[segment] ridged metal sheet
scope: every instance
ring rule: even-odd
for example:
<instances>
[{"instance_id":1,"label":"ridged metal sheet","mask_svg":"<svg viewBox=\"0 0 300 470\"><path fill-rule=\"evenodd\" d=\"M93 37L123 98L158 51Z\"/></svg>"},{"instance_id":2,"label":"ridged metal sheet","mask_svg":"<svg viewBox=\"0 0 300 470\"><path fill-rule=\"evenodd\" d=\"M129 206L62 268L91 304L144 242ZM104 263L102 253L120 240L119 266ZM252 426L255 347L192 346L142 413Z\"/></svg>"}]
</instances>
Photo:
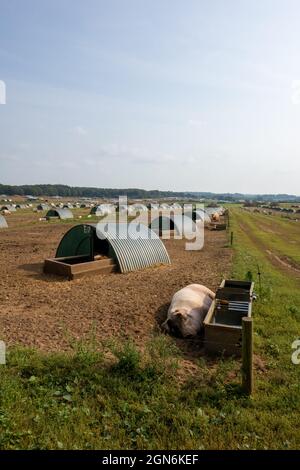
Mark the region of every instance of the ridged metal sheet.
<instances>
[{"instance_id":1,"label":"ridged metal sheet","mask_svg":"<svg viewBox=\"0 0 300 470\"><path fill-rule=\"evenodd\" d=\"M46 218L58 216L59 218L63 220L67 219L71 219L73 218L73 214L72 213L69 209L65 208L52 208L54 209L50 209L46 215ZM57 215L52 215L52 213L57 213Z\"/></svg>"},{"instance_id":2,"label":"ridged metal sheet","mask_svg":"<svg viewBox=\"0 0 300 470\"><path fill-rule=\"evenodd\" d=\"M185 216L192 218L195 217L195 220L198 222L210 223L211 221L211 219L209 215L206 211L199 209L196 210L192 212L185 212Z\"/></svg>"},{"instance_id":3,"label":"ridged metal sheet","mask_svg":"<svg viewBox=\"0 0 300 470\"><path fill-rule=\"evenodd\" d=\"M209 216L211 216L216 213L220 215L222 215L224 211L224 208L222 207L206 207L205 210Z\"/></svg>"},{"instance_id":4,"label":"ridged metal sheet","mask_svg":"<svg viewBox=\"0 0 300 470\"><path fill-rule=\"evenodd\" d=\"M190 217L189 217L184 214L180 213L181 214L160 215L152 220L150 224L150 228L156 232L164 232L172 230L175 230L176 234L182 236L185 234L187 235L193 233L194 227Z\"/></svg>"},{"instance_id":5,"label":"ridged metal sheet","mask_svg":"<svg viewBox=\"0 0 300 470\"><path fill-rule=\"evenodd\" d=\"M37 205L37 210L42 211L49 210L51 209L49 205L47 204L42 203Z\"/></svg>"},{"instance_id":6,"label":"ridged metal sheet","mask_svg":"<svg viewBox=\"0 0 300 470\"><path fill-rule=\"evenodd\" d=\"M170 258L164 245L157 235L150 229L144 225L131 223L130 224L122 223L118 224L114 223L98 223L96 229L98 238L104 238L108 240L113 250L121 272L124 273L141 269L158 264L170 264Z\"/></svg>"},{"instance_id":7,"label":"ridged metal sheet","mask_svg":"<svg viewBox=\"0 0 300 470\"><path fill-rule=\"evenodd\" d=\"M197 229L190 217L188 217L184 214L174 214L171 216L174 223L174 227L176 227L177 233L178 234L184 237L185 235L189 236L194 233Z\"/></svg>"},{"instance_id":8,"label":"ridged metal sheet","mask_svg":"<svg viewBox=\"0 0 300 470\"><path fill-rule=\"evenodd\" d=\"M5 217L4 218L1 214L0 216L0 226L1 230L3 228L8 228L8 225L6 220Z\"/></svg>"}]
</instances>

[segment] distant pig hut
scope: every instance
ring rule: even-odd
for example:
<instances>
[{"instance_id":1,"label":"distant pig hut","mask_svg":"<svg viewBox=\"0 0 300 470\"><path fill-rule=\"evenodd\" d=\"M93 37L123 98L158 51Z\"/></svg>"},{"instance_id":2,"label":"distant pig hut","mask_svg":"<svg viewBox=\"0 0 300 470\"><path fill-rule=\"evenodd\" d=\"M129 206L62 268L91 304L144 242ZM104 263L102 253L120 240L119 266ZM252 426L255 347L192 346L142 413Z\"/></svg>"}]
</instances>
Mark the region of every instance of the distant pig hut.
<instances>
[{"instance_id":1,"label":"distant pig hut","mask_svg":"<svg viewBox=\"0 0 300 470\"><path fill-rule=\"evenodd\" d=\"M0 216L0 229L8 228L8 225L6 220L5 217L4 218L1 214Z\"/></svg>"},{"instance_id":2,"label":"distant pig hut","mask_svg":"<svg viewBox=\"0 0 300 470\"><path fill-rule=\"evenodd\" d=\"M169 205L166 203L162 203L161 205L160 203L159 209L162 210L169 210L171 209L170 205Z\"/></svg>"},{"instance_id":3,"label":"distant pig hut","mask_svg":"<svg viewBox=\"0 0 300 470\"><path fill-rule=\"evenodd\" d=\"M102 217L106 215L108 215L114 212L115 207L111 204L101 204L91 208L90 214L98 217Z\"/></svg>"},{"instance_id":4,"label":"distant pig hut","mask_svg":"<svg viewBox=\"0 0 300 470\"><path fill-rule=\"evenodd\" d=\"M182 236L193 233L196 229L191 218L181 214L170 214L166 215L160 214L150 221L149 228L160 236L168 238L168 236L175 236L175 238L182 238Z\"/></svg>"},{"instance_id":5,"label":"distant pig hut","mask_svg":"<svg viewBox=\"0 0 300 470\"><path fill-rule=\"evenodd\" d=\"M45 211L50 209L50 206L48 204L42 203L38 205L37 205L36 209L38 210L36 211Z\"/></svg>"},{"instance_id":6,"label":"distant pig hut","mask_svg":"<svg viewBox=\"0 0 300 470\"><path fill-rule=\"evenodd\" d=\"M16 212L16 207L13 205L5 205L1 207L1 211L14 212Z\"/></svg>"},{"instance_id":7,"label":"distant pig hut","mask_svg":"<svg viewBox=\"0 0 300 470\"><path fill-rule=\"evenodd\" d=\"M215 221L219 221L220 217L224 214L224 208L222 207L207 207L206 210L206 212L210 215L211 219Z\"/></svg>"},{"instance_id":8,"label":"distant pig hut","mask_svg":"<svg viewBox=\"0 0 300 470\"><path fill-rule=\"evenodd\" d=\"M210 224L211 220L210 216L209 215L205 210L201 209L196 209L196 210L184 212L184 215L191 218L197 224L202 224L206 225Z\"/></svg>"},{"instance_id":9,"label":"distant pig hut","mask_svg":"<svg viewBox=\"0 0 300 470\"><path fill-rule=\"evenodd\" d=\"M83 224L72 227L63 237L57 249L55 259L45 259L44 272L61 275L70 279L74 279L85 275L98 273L102 274L117 271L125 273L142 269L152 266L164 264L170 264L170 258L164 245L157 235L143 224L111 223L100 223L98 224Z\"/></svg>"},{"instance_id":10,"label":"distant pig hut","mask_svg":"<svg viewBox=\"0 0 300 470\"><path fill-rule=\"evenodd\" d=\"M47 212L46 217L47 220L55 218L61 219L62 220L73 219L73 215L71 211L69 209L65 208L54 208L56 209L51 209Z\"/></svg>"},{"instance_id":11,"label":"distant pig hut","mask_svg":"<svg viewBox=\"0 0 300 470\"><path fill-rule=\"evenodd\" d=\"M171 210L182 210L182 206L178 203L173 203L170 207Z\"/></svg>"},{"instance_id":12,"label":"distant pig hut","mask_svg":"<svg viewBox=\"0 0 300 470\"><path fill-rule=\"evenodd\" d=\"M132 211L141 212L147 212L148 210L147 206L143 204L139 203L134 203L136 204L132 204L130 207Z\"/></svg>"}]
</instances>

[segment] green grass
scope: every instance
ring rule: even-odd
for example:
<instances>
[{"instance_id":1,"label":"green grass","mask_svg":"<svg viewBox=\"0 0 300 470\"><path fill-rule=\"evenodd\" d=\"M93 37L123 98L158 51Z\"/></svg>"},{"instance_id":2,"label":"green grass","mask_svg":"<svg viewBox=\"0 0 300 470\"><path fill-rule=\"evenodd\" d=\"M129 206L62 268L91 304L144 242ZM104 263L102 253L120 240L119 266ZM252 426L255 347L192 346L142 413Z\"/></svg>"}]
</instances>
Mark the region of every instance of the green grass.
<instances>
[{"instance_id":1,"label":"green grass","mask_svg":"<svg viewBox=\"0 0 300 470\"><path fill-rule=\"evenodd\" d=\"M274 267L267 256L238 225L244 216L238 208L232 207L230 223L235 235L234 244L233 275L238 279L251 278L256 282L256 290L260 295L254 306L255 353L263 366L255 372L255 394L250 398L243 394L240 384L240 360L220 358L214 361L199 356L197 374L183 376L180 367L183 358L170 337L157 335L141 350L128 340L100 345L93 342L78 344L70 354L42 354L36 351L12 348L8 350L7 365L0 367L0 449L7 449L244 449L285 449L300 448L299 416L300 404L299 381L300 367L291 363L291 344L300 334L300 300L299 281ZM257 270L258 264L262 273L261 293L258 287Z\"/></svg>"},{"instance_id":2,"label":"green grass","mask_svg":"<svg viewBox=\"0 0 300 470\"><path fill-rule=\"evenodd\" d=\"M248 213L240 211L239 216L243 222L254 236L269 249L273 251L276 255L287 257L292 261L300 265L300 223L287 219L281 219L275 216L270 216L254 213Z\"/></svg>"}]
</instances>

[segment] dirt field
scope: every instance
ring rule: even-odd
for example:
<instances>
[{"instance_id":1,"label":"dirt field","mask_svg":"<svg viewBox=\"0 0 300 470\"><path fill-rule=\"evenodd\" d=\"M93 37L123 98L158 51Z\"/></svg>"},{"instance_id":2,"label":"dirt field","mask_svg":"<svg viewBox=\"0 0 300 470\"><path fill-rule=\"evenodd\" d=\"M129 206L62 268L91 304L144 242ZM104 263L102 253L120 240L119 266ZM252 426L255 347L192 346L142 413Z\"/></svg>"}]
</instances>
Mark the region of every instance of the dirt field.
<instances>
[{"instance_id":1,"label":"dirt field","mask_svg":"<svg viewBox=\"0 0 300 470\"><path fill-rule=\"evenodd\" d=\"M152 268L142 271L125 274L98 275L69 282L59 277L42 274L43 259L54 255L58 244L62 236L71 226L70 224L39 222L39 215L20 211L7 217L9 229L0 231L0 337L9 344L20 344L46 350L68 350L74 341L85 337L93 333L97 339L106 339L112 336L131 337L140 344L156 330L165 318L168 304L175 291L190 283L201 283L215 291L222 277L230 270L230 250L223 247L226 243L226 232L215 232L205 231L205 248L201 251L184 251L185 240L166 240L165 243L172 262L171 266ZM202 347L202 342L200 338L193 341L175 339L179 346L187 352L198 355Z\"/></svg>"}]
</instances>

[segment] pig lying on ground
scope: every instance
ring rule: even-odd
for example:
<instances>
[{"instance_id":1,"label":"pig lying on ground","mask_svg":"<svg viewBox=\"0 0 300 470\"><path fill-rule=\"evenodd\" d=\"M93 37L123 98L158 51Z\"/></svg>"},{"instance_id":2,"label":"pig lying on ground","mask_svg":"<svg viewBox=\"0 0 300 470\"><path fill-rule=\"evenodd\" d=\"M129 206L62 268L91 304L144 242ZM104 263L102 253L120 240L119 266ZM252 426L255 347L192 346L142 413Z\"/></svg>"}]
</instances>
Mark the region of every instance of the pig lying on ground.
<instances>
[{"instance_id":1,"label":"pig lying on ground","mask_svg":"<svg viewBox=\"0 0 300 470\"><path fill-rule=\"evenodd\" d=\"M162 325L163 331L170 333L174 333L183 337L196 336L200 331L203 325L203 321L215 296L213 292L204 286L199 284L192 284L183 288L174 294L172 301L168 310L167 319Z\"/></svg>"}]
</instances>

